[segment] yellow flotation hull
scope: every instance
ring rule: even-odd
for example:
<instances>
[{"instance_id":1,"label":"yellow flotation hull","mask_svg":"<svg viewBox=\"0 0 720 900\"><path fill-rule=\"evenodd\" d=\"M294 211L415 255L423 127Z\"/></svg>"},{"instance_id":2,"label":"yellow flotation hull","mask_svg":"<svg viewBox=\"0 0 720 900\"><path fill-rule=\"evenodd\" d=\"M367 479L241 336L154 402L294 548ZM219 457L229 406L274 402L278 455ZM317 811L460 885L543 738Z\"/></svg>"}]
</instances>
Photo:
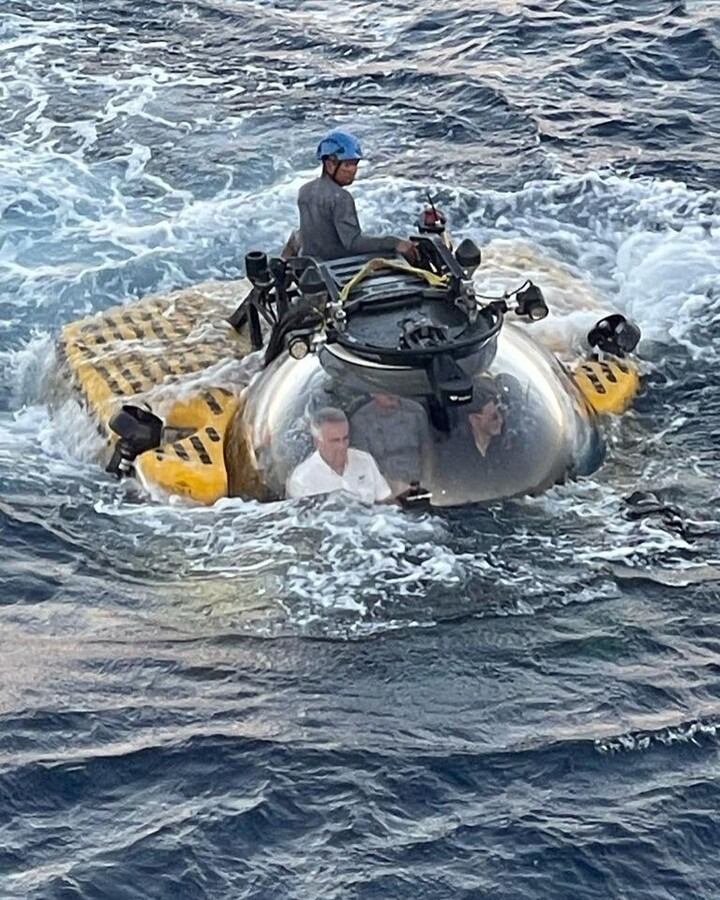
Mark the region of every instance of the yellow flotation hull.
<instances>
[{"instance_id":1,"label":"yellow flotation hull","mask_svg":"<svg viewBox=\"0 0 720 900\"><path fill-rule=\"evenodd\" d=\"M585 398L596 412L601 415L612 414L619 415L626 411L639 391L640 379L638 368L632 360L608 357L603 359L591 359L578 362L571 368L571 376Z\"/></svg>"},{"instance_id":2,"label":"yellow flotation hull","mask_svg":"<svg viewBox=\"0 0 720 900\"><path fill-rule=\"evenodd\" d=\"M108 423L123 403L148 407L165 421L165 434L176 439L140 455L135 462L136 473L146 487L181 495L209 505L229 493L223 451L226 431L236 409L243 385L214 384L204 376L207 371L232 359L241 360L251 349L245 336L237 333L226 320L248 290L246 281L208 283L167 295L147 298L128 305L114 308L67 325L60 334L59 347L61 361L84 406L112 448L115 440Z\"/></svg>"}]
</instances>

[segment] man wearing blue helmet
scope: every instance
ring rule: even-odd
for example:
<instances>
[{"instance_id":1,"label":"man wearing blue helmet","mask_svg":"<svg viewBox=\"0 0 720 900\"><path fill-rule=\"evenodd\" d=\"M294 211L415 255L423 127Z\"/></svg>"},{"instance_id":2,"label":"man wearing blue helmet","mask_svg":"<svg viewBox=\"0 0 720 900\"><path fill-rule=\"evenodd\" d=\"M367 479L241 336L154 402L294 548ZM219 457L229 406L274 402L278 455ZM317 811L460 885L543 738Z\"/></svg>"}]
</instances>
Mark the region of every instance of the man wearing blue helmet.
<instances>
[{"instance_id":1,"label":"man wearing blue helmet","mask_svg":"<svg viewBox=\"0 0 720 900\"><path fill-rule=\"evenodd\" d=\"M345 188L353 183L362 154L360 143L354 135L341 130L333 130L327 134L319 144L316 155L322 166L321 176L300 187L298 198L300 221L299 231L294 233L283 252L285 256L301 253L322 260L329 260L360 254L399 252L411 260L416 259L416 248L412 242L392 235L374 236L362 232L353 198Z\"/></svg>"}]
</instances>

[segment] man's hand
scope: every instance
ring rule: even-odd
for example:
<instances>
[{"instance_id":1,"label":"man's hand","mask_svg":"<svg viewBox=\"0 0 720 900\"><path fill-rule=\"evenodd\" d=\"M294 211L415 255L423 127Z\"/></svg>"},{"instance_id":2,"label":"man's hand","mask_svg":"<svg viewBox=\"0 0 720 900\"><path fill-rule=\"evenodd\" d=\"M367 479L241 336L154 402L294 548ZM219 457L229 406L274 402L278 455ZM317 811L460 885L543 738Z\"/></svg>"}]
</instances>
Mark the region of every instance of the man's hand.
<instances>
[{"instance_id":1,"label":"man's hand","mask_svg":"<svg viewBox=\"0 0 720 900\"><path fill-rule=\"evenodd\" d=\"M411 263L416 263L419 258L417 247L415 243L409 240L399 240L394 248L400 253Z\"/></svg>"}]
</instances>

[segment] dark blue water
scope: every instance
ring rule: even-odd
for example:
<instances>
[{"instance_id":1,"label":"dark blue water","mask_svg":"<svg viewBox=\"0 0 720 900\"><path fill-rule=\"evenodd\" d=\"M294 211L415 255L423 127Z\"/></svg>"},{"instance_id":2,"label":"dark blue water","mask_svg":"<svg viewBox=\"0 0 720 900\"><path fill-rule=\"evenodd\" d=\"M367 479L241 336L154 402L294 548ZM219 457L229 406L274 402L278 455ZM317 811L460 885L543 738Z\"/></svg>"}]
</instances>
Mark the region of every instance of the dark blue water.
<instances>
[{"instance_id":1,"label":"dark blue water","mask_svg":"<svg viewBox=\"0 0 720 900\"><path fill-rule=\"evenodd\" d=\"M716 393L720 313L720 8L709 0L613 2L368 2L200 0L5 0L0 13L0 536L0 897L31 899L218 898L717 898L719 891L720 718L720 406ZM247 249L279 246L295 219L296 188L314 172L313 149L321 133L337 124L360 133L369 157L353 190L366 227L407 233L428 189L448 213L455 236L474 236L512 273L534 273L555 311L539 333L552 344L573 349L599 308L623 310L642 325L645 386L634 413L608 425L609 459L595 476L531 500L431 516L349 506L340 499L263 506L234 500L203 510L153 502L105 477L94 462L96 436L53 375L53 339L64 322L131 297L240 273Z\"/></svg>"}]
</instances>

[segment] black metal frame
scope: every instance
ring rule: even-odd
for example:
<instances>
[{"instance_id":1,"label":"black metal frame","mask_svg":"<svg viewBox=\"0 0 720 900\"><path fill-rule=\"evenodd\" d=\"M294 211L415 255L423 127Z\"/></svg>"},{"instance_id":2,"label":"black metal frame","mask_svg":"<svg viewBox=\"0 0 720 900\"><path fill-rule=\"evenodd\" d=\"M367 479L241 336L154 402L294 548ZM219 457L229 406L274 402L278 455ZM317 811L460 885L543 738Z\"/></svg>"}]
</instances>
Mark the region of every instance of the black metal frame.
<instances>
[{"instance_id":1,"label":"black metal frame","mask_svg":"<svg viewBox=\"0 0 720 900\"><path fill-rule=\"evenodd\" d=\"M316 268L326 292L325 303L338 303L342 288L374 255L363 255L328 261L318 261L309 257L296 257L289 260L268 259L262 254L255 252L248 255L247 271L253 286L228 321L239 331L247 324L252 350L260 350L264 346L262 318L274 329L282 327L283 320L293 313L298 299L303 298L301 277L309 265ZM385 304L409 304L415 296L418 303L434 297L453 303L462 298L462 283L467 281L469 275L459 264L449 247L438 237L421 234L412 238L417 247L421 267L435 274L448 274L451 280L446 288L418 287L417 283L407 282L413 276L394 271L389 274L380 272L358 286L343 306L346 318L370 306L386 308ZM478 310L473 322L468 318L469 333L466 338L416 350L381 348L361 344L349 338L330 321L326 322L327 342L336 342L360 355L366 354L376 360L380 353L393 365L405 360L408 365L426 365L433 356L441 353L462 356L492 339L502 327L503 309L490 306Z\"/></svg>"}]
</instances>

